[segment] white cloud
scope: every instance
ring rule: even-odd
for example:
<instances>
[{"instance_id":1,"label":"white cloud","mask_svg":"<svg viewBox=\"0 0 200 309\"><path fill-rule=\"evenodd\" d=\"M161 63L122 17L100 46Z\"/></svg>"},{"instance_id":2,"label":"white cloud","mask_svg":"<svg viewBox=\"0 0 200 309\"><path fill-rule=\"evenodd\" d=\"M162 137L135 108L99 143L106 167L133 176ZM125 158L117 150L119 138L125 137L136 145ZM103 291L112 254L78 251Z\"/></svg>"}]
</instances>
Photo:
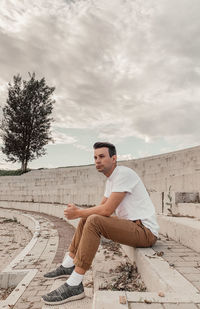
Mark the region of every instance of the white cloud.
<instances>
[{"instance_id":1,"label":"white cloud","mask_svg":"<svg viewBox=\"0 0 200 309\"><path fill-rule=\"evenodd\" d=\"M130 154L118 155L117 156L118 161L130 160L134 159L133 155L129 153Z\"/></svg>"},{"instance_id":2,"label":"white cloud","mask_svg":"<svg viewBox=\"0 0 200 309\"><path fill-rule=\"evenodd\" d=\"M71 136L70 136L67 134L61 132L55 131L53 131L52 134L53 142L49 143L52 144L72 144L76 143L77 139Z\"/></svg>"},{"instance_id":3,"label":"white cloud","mask_svg":"<svg viewBox=\"0 0 200 309\"><path fill-rule=\"evenodd\" d=\"M88 147L84 145L80 144L74 144L75 147L79 149L83 150L87 152L93 152L93 148L92 150L91 147Z\"/></svg>"},{"instance_id":4,"label":"white cloud","mask_svg":"<svg viewBox=\"0 0 200 309\"><path fill-rule=\"evenodd\" d=\"M99 138L115 141L131 136L142 138L145 142L150 142L158 138L164 138L172 143L175 138L179 145L183 140L194 143L199 140L200 130L199 114L200 110L199 100L200 66L199 56L200 52L200 22L199 18L200 4L199 0L176 0L172 1L164 0L158 1L154 0L144 1L140 0L88 1L81 0L73 2L61 0L55 2L38 0L33 2L25 0L6 0L1 4L0 23L0 50L2 59L1 68L1 80L6 84L18 71L27 78L27 71L35 71L40 76L46 76L49 84L56 86L56 103L54 111L55 122L53 127L68 128L87 128L96 129L99 133ZM76 143L75 138L59 133L55 133L57 143Z\"/></svg>"}]
</instances>

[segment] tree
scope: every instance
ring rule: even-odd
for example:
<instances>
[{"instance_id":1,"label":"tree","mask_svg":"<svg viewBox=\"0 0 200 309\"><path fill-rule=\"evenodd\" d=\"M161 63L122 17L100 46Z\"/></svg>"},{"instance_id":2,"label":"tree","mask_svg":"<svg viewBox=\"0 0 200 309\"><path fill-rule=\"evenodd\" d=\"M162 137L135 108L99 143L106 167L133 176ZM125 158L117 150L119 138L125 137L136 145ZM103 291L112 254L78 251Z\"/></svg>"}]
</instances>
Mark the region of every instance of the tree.
<instances>
[{"instance_id":1,"label":"tree","mask_svg":"<svg viewBox=\"0 0 200 309\"><path fill-rule=\"evenodd\" d=\"M1 135L3 142L2 152L7 156L7 161L20 162L22 171L26 173L28 162L33 160L47 153L44 147L52 139L50 133L50 126L53 119L50 115L52 114L54 100L51 97L56 87L50 87L46 85L45 77L38 81L35 77L35 73L31 74L29 72L29 80L25 81L19 74L13 77L13 84L9 83L8 86L8 96L6 104L3 109L3 118L1 124Z\"/></svg>"}]
</instances>

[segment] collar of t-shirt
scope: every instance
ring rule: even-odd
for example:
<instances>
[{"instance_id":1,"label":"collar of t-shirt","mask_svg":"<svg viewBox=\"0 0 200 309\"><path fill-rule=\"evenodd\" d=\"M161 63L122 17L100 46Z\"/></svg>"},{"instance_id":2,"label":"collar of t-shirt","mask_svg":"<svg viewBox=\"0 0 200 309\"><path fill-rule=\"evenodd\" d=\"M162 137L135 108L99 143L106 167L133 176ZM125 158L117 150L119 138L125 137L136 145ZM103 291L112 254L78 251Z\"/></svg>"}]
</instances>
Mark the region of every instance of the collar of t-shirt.
<instances>
[{"instance_id":1,"label":"collar of t-shirt","mask_svg":"<svg viewBox=\"0 0 200 309\"><path fill-rule=\"evenodd\" d=\"M115 176L118 170L118 166L116 166L112 173L108 178L109 181L111 181Z\"/></svg>"}]
</instances>

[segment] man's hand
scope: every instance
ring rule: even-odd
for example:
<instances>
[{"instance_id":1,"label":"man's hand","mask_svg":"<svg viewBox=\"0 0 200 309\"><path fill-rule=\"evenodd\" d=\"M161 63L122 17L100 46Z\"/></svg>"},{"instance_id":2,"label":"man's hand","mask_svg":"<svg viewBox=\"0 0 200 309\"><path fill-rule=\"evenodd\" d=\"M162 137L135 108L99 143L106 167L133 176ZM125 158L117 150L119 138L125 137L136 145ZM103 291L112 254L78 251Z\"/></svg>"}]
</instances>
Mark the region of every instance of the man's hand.
<instances>
[{"instance_id":1,"label":"man's hand","mask_svg":"<svg viewBox=\"0 0 200 309\"><path fill-rule=\"evenodd\" d=\"M67 219L71 220L75 219L79 217L79 209L76 205L75 207L75 204L68 204L66 209L64 211L64 215Z\"/></svg>"}]
</instances>

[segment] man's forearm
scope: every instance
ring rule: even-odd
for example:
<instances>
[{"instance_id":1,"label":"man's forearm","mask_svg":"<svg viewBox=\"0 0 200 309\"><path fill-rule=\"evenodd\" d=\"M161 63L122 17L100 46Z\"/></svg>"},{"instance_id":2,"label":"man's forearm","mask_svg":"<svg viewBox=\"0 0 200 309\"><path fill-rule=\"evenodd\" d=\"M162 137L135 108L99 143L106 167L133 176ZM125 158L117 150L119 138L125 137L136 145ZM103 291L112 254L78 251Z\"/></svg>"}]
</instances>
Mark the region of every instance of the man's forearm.
<instances>
[{"instance_id":1,"label":"man's forearm","mask_svg":"<svg viewBox=\"0 0 200 309\"><path fill-rule=\"evenodd\" d=\"M91 215L94 214L96 214L104 216L109 216L112 214L108 213L108 212L105 206L105 205L102 204L102 205L95 206L90 208L84 209L79 208L78 213L79 217L86 218Z\"/></svg>"},{"instance_id":2,"label":"man's forearm","mask_svg":"<svg viewBox=\"0 0 200 309\"><path fill-rule=\"evenodd\" d=\"M127 192L113 192L109 198L108 199L106 198L101 201L104 203L90 208L84 209L79 208L73 204L68 204L66 209L64 210L64 214L67 219L72 220L78 218L86 218L91 215L94 214L110 217L123 199L126 193Z\"/></svg>"}]
</instances>

